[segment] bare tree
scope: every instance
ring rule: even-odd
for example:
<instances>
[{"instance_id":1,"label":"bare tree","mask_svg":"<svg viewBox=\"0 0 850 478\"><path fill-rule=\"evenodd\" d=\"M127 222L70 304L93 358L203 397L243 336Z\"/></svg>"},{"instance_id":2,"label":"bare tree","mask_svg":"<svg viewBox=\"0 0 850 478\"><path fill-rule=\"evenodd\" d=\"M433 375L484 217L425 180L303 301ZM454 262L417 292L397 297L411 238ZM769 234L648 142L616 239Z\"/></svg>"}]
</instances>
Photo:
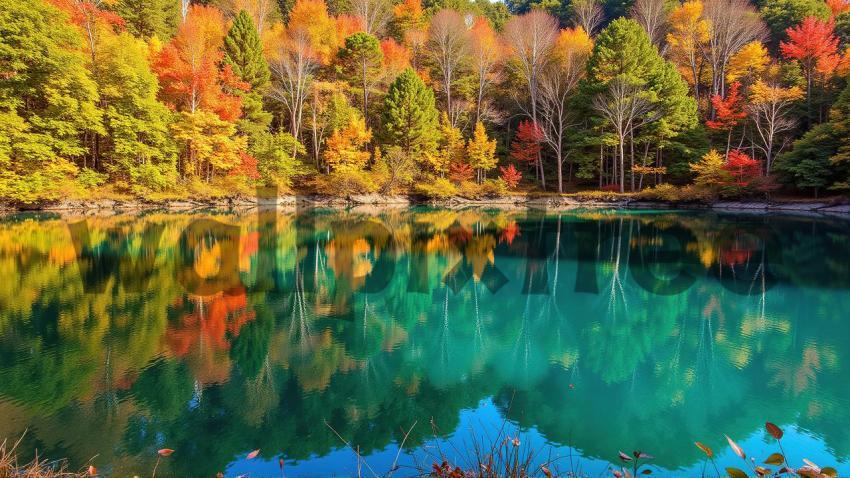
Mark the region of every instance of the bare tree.
<instances>
[{"instance_id":1,"label":"bare tree","mask_svg":"<svg viewBox=\"0 0 850 478\"><path fill-rule=\"evenodd\" d=\"M747 0L706 0L704 4L704 16L709 23L709 41L704 53L712 71L712 95L725 96L725 77L726 67L731 56L751 41L764 39L767 34L767 28L760 18L758 13Z\"/></svg>"},{"instance_id":2,"label":"bare tree","mask_svg":"<svg viewBox=\"0 0 850 478\"><path fill-rule=\"evenodd\" d=\"M588 34L592 35L599 26L604 20L604 11L599 0L576 0L572 2L573 25L582 27Z\"/></svg>"},{"instance_id":3,"label":"bare tree","mask_svg":"<svg viewBox=\"0 0 850 478\"><path fill-rule=\"evenodd\" d=\"M668 30L668 13L665 0L636 0L631 10L631 16L636 21L644 28L652 43L662 51L662 47Z\"/></svg>"},{"instance_id":4,"label":"bare tree","mask_svg":"<svg viewBox=\"0 0 850 478\"><path fill-rule=\"evenodd\" d=\"M262 34L264 28L270 21L272 16L277 8L275 0L218 0L217 4L222 11L230 18L236 17L240 11L245 10L251 17L254 21L258 33Z\"/></svg>"},{"instance_id":5,"label":"bare tree","mask_svg":"<svg viewBox=\"0 0 850 478\"><path fill-rule=\"evenodd\" d=\"M599 94L593 99L593 107L611 124L618 139L617 157L615 162L619 172L619 184L621 193L625 191L625 148L626 138L632 137L635 130L644 125L655 121L661 116L660 111L655 104L649 101L639 87L622 76L618 76L609 83L607 91Z\"/></svg>"},{"instance_id":6,"label":"bare tree","mask_svg":"<svg viewBox=\"0 0 850 478\"><path fill-rule=\"evenodd\" d=\"M512 17L504 27L503 35L514 60L510 63L518 75L526 83L528 94L528 108L526 112L535 124L539 124L537 108L540 100L540 83L543 72L547 66L558 34L558 27L557 20L549 14L539 10L535 10L524 15ZM537 160L538 170L543 188L545 189L545 176L542 165L542 160Z\"/></svg>"},{"instance_id":7,"label":"bare tree","mask_svg":"<svg viewBox=\"0 0 850 478\"><path fill-rule=\"evenodd\" d=\"M351 5L352 13L362 20L365 32L376 36L383 32L385 26L392 15L392 3L388 0L352 0Z\"/></svg>"},{"instance_id":8,"label":"bare tree","mask_svg":"<svg viewBox=\"0 0 850 478\"><path fill-rule=\"evenodd\" d=\"M753 88L758 88L767 94L759 94L755 100L747 107L754 126L756 140L754 142L755 148L761 150L765 158L765 174L770 175L775 157L782 151L789 141L789 137L782 134L794 129L797 123L795 119L789 116L792 107L795 101L799 99L801 95L797 89L785 89L776 85L764 85L758 84Z\"/></svg>"},{"instance_id":9,"label":"bare tree","mask_svg":"<svg viewBox=\"0 0 850 478\"><path fill-rule=\"evenodd\" d=\"M557 57L545 71L541 80L540 91L540 109L541 127L544 142L548 144L554 152L557 166L558 182L558 192L563 193L563 183L564 141L567 130L571 125L568 104L571 96L584 73L587 54L570 51L559 51Z\"/></svg>"},{"instance_id":10,"label":"bare tree","mask_svg":"<svg viewBox=\"0 0 850 478\"><path fill-rule=\"evenodd\" d=\"M482 120L482 114L489 111L485 104L485 95L488 88L495 82L501 80L498 67L501 60L502 54L498 38L486 18L479 18L473 27L470 46L472 64L477 80L475 123Z\"/></svg>"},{"instance_id":11,"label":"bare tree","mask_svg":"<svg viewBox=\"0 0 850 478\"><path fill-rule=\"evenodd\" d=\"M181 12L181 20L185 23L187 19L189 10L189 7L191 3L191 0L180 0Z\"/></svg>"},{"instance_id":12,"label":"bare tree","mask_svg":"<svg viewBox=\"0 0 850 478\"><path fill-rule=\"evenodd\" d=\"M427 48L429 57L437 71L442 84L442 88L446 101L446 109L451 115L453 111L452 94L453 85L469 54L469 37L465 20L459 12L449 9L442 9L436 13L432 19L428 32L428 39Z\"/></svg>"},{"instance_id":13,"label":"bare tree","mask_svg":"<svg viewBox=\"0 0 850 478\"><path fill-rule=\"evenodd\" d=\"M318 61L311 45L309 33L303 27L288 33L288 37L280 48L278 58L270 63L274 79L271 90L271 96L281 102L289 114L291 134L298 139L301 130L304 104L309 94L314 72L318 67Z\"/></svg>"}]
</instances>

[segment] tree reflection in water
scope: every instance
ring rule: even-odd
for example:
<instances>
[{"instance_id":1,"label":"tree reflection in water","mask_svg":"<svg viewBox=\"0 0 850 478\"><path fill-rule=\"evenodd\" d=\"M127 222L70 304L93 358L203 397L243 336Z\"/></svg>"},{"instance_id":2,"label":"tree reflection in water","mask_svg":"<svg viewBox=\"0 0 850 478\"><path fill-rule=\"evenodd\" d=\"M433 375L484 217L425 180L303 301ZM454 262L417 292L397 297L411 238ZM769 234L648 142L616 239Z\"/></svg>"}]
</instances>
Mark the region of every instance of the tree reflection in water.
<instances>
[{"instance_id":1,"label":"tree reflection in water","mask_svg":"<svg viewBox=\"0 0 850 478\"><path fill-rule=\"evenodd\" d=\"M7 279L0 287L0 433L12 437L29 429L21 450L69 458L77 465L98 454L99 469L125 474L150 468L163 445L179 450L163 467L176 474L213 475L256 447L265 455L348 470L352 462L326 462L342 444L324 425L325 421L368 456L400 441L413 422L430 423L445 438L462 434L460 418L491 399L499 414L553 444L571 444L586 457L614 461L619 449L652 449L658 465L667 469L697 466L696 439L722 451L724 433L742 440L761 429L765 420L796 426L800 436L810 435L839 463L850 449L847 383L847 337L849 223L833 219L661 212L581 211L557 213L418 209L371 212L150 213L132 216L69 218L45 215L10 215L0 225L0 268ZM225 234L183 232L198 218L233 227ZM414 449L433 437L431 426L413 429L405 445ZM212 292L196 289L215 280L226 286Z\"/></svg>"}]
</instances>

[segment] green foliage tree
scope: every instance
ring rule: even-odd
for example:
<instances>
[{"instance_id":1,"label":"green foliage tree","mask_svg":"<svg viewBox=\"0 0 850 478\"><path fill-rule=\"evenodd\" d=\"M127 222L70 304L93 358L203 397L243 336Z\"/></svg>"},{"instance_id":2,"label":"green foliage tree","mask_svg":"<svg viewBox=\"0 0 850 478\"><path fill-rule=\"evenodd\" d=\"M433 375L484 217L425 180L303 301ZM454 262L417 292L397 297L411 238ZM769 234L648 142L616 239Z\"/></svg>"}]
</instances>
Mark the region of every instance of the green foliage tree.
<instances>
[{"instance_id":1,"label":"green foliage tree","mask_svg":"<svg viewBox=\"0 0 850 478\"><path fill-rule=\"evenodd\" d=\"M241 10L234 19L233 23L224 40L224 52L223 61L232 68L234 74L251 87L249 91L239 93L242 98L242 107L243 115L239 122L239 131L254 136L267 130L272 120L272 114L263 110L263 96L270 83L271 75L269 66L264 56L262 43L251 16L246 11Z\"/></svg>"},{"instance_id":2,"label":"green foliage tree","mask_svg":"<svg viewBox=\"0 0 850 478\"><path fill-rule=\"evenodd\" d=\"M776 169L785 183L801 189L812 189L816 197L822 189L832 186L845 190L850 184L850 144L847 139L850 135L850 85L843 90L829 112L829 121L816 126L795 142L791 150L780 155L776 161Z\"/></svg>"},{"instance_id":3,"label":"green foliage tree","mask_svg":"<svg viewBox=\"0 0 850 478\"><path fill-rule=\"evenodd\" d=\"M831 16L831 12L826 3L820 0L766 0L763 4L760 11L762 17L770 28L774 42L787 38L785 31L788 28L799 24L805 17L812 16L825 20Z\"/></svg>"},{"instance_id":4,"label":"green foliage tree","mask_svg":"<svg viewBox=\"0 0 850 478\"><path fill-rule=\"evenodd\" d=\"M0 63L4 72L0 89L0 196L24 202L33 202L40 198L57 198L65 179L77 170L72 160L83 160L87 151L81 139L85 133L103 133L102 113L97 106L99 100L96 85L86 68L86 59L82 52L82 40L77 31L59 10L42 2L20 2L16 0L0 0Z\"/></svg>"},{"instance_id":5,"label":"green foliage tree","mask_svg":"<svg viewBox=\"0 0 850 478\"><path fill-rule=\"evenodd\" d=\"M398 76L390 86L384 101L383 122L383 135L386 141L393 145L400 146L407 155L414 154L428 153L435 150L438 133L438 113L435 106L434 93L410 67Z\"/></svg>"},{"instance_id":6,"label":"green foliage tree","mask_svg":"<svg viewBox=\"0 0 850 478\"><path fill-rule=\"evenodd\" d=\"M98 77L100 96L104 106L104 123L106 130L103 160L104 167L111 176L128 181L133 188L161 190L175 184L177 175L176 165L177 159L176 148L168 129L173 115L165 105L157 100L158 82L146 59L147 44L126 32L119 35L103 36L101 48L101 73Z\"/></svg>"},{"instance_id":7,"label":"green foliage tree","mask_svg":"<svg viewBox=\"0 0 850 478\"><path fill-rule=\"evenodd\" d=\"M172 36L176 30L177 24L180 18L180 2L173 0L118 0L111 8L124 19L127 30L135 36L145 38L157 37L162 40L166 40Z\"/></svg>"},{"instance_id":8,"label":"green foliage tree","mask_svg":"<svg viewBox=\"0 0 850 478\"><path fill-rule=\"evenodd\" d=\"M357 82L362 90L362 114L368 125L368 106L370 90L380 77L380 69L383 56L379 40L374 36L364 32L357 32L345 39L345 45L340 49L338 54L344 70L348 77Z\"/></svg>"}]
</instances>

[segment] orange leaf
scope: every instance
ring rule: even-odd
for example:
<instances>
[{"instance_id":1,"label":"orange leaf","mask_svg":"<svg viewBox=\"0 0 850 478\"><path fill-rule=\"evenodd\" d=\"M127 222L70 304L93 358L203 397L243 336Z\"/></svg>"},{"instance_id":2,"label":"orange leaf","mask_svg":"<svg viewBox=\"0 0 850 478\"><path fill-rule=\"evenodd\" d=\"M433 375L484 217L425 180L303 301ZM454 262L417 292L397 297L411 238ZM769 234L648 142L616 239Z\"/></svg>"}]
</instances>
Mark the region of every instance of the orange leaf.
<instances>
[{"instance_id":1,"label":"orange leaf","mask_svg":"<svg viewBox=\"0 0 850 478\"><path fill-rule=\"evenodd\" d=\"M706 445L698 441L694 443L697 447L705 453L707 457L712 458L713 456L713 450L709 447Z\"/></svg>"},{"instance_id":2,"label":"orange leaf","mask_svg":"<svg viewBox=\"0 0 850 478\"><path fill-rule=\"evenodd\" d=\"M97 470L95 467L90 465L88 468L88 474L91 476L96 476L97 474Z\"/></svg>"}]
</instances>

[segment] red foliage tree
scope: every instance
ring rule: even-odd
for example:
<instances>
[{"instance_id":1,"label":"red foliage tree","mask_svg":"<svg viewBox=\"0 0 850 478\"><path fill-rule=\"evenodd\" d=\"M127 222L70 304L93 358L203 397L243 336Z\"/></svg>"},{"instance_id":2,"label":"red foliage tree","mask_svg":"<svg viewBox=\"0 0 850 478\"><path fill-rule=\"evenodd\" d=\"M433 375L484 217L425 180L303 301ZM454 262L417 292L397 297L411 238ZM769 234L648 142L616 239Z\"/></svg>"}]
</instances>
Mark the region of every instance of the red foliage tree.
<instances>
[{"instance_id":1,"label":"red foliage tree","mask_svg":"<svg viewBox=\"0 0 850 478\"><path fill-rule=\"evenodd\" d=\"M468 163L462 162L455 162L450 164L449 176L452 181L460 183L466 181L471 181L473 178L475 173L472 167Z\"/></svg>"},{"instance_id":2,"label":"red foliage tree","mask_svg":"<svg viewBox=\"0 0 850 478\"><path fill-rule=\"evenodd\" d=\"M241 100L239 96L227 93L236 89L247 90L249 86L240 81L229 66L221 67L223 53L221 49L226 31L224 18L218 9L194 4L190 9L187 19L180 27L174 38L162 50L153 64L162 86L162 97L175 109L194 113L200 109L214 112L224 121L235 121L241 114Z\"/></svg>"},{"instance_id":3,"label":"red foliage tree","mask_svg":"<svg viewBox=\"0 0 850 478\"><path fill-rule=\"evenodd\" d=\"M722 167L732 175L732 184L739 187L745 188L759 181L762 175L762 170L760 162L752 158L745 153L739 150L733 150L728 153L726 164Z\"/></svg>"},{"instance_id":4,"label":"red foliage tree","mask_svg":"<svg viewBox=\"0 0 850 478\"><path fill-rule=\"evenodd\" d=\"M507 184L508 188L512 189L516 188L519 182L522 178L522 173L517 170L512 163L507 168L499 166L501 173L500 178Z\"/></svg>"},{"instance_id":5,"label":"red foliage tree","mask_svg":"<svg viewBox=\"0 0 850 478\"><path fill-rule=\"evenodd\" d=\"M525 120L519 123L516 135L511 145L511 157L517 161L530 164L534 163L538 160L544 135L541 127L530 120Z\"/></svg>"},{"instance_id":6,"label":"red foliage tree","mask_svg":"<svg viewBox=\"0 0 850 478\"><path fill-rule=\"evenodd\" d=\"M744 106L744 98L740 93L740 82L734 82L730 87L727 95L725 99L719 95L715 95L710 99L715 113L715 119L706 121L706 126L712 130L723 131L727 132L727 142L726 153L728 156L730 146L732 133L735 127L748 116Z\"/></svg>"},{"instance_id":7,"label":"red foliage tree","mask_svg":"<svg viewBox=\"0 0 850 478\"><path fill-rule=\"evenodd\" d=\"M834 33L834 23L832 19L826 21L810 16L805 18L799 25L785 29L789 40L780 42L780 49L785 58L799 61L807 80L807 102L810 103L813 75L817 70L824 74L831 74L837 64L835 60L838 50L839 40Z\"/></svg>"},{"instance_id":8,"label":"red foliage tree","mask_svg":"<svg viewBox=\"0 0 850 478\"><path fill-rule=\"evenodd\" d=\"M230 175L237 175L241 174L247 177L247 178L255 180L261 178L257 168L258 166L258 162L256 158L247 152L243 151L239 153L240 159L240 165L229 172Z\"/></svg>"}]
</instances>

